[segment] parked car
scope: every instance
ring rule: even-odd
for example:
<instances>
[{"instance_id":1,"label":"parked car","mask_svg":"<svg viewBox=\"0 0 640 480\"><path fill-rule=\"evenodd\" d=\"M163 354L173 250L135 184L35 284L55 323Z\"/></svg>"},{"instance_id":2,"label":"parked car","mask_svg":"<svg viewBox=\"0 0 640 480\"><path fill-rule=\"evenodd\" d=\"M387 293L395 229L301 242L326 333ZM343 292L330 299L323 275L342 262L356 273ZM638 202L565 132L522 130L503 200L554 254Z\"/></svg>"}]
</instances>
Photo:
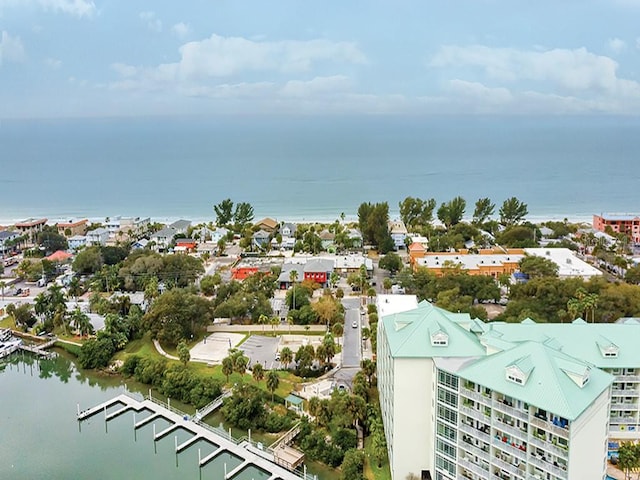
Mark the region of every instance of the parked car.
<instances>
[{"instance_id":1,"label":"parked car","mask_svg":"<svg viewBox=\"0 0 640 480\"><path fill-rule=\"evenodd\" d=\"M353 321L352 324L352 328L356 328L358 327L358 323L357 321Z\"/></svg>"}]
</instances>

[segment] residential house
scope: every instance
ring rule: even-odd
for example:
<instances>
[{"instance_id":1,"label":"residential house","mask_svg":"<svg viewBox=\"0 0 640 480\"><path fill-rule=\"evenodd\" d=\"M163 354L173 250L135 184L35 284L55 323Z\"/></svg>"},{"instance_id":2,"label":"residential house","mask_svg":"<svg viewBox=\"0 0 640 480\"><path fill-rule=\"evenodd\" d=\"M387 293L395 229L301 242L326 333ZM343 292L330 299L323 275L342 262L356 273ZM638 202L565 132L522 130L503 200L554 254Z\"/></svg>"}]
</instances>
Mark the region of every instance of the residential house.
<instances>
[{"instance_id":1,"label":"residential house","mask_svg":"<svg viewBox=\"0 0 640 480\"><path fill-rule=\"evenodd\" d=\"M296 232L297 228L296 224L290 223L284 223L281 227L279 231L283 238L286 237L294 237Z\"/></svg>"},{"instance_id":2,"label":"residential house","mask_svg":"<svg viewBox=\"0 0 640 480\"><path fill-rule=\"evenodd\" d=\"M426 248L423 243L414 241L413 243L409 245L408 250L410 260L409 261L412 266L416 266L415 265L418 259L424 258L426 252Z\"/></svg>"},{"instance_id":3,"label":"residential house","mask_svg":"<svg viewBox=\"0 0 640 480\"><path fill-rule=\"evenodd\" d=\"M178 252L182 252L189 253L195 251L197 247L198 242L194 239L188 238L179 238L175 240L175 246L174 251Z\"/></svg>"},{"instance_id":4,"label":"residential house","mask_svg":"<svg viewBox=\"0 0 640 480\"><path fill-rule=\"evenodd\" d=\"M296 276L296 281L301 282L304 278L304 263L300 263L286 262L282 267L282 269L277 281L280 289L286 289L290 288L292 284L291 277L291 272L295 270L297 275Z\"/></svg>"},{"instance_id":5,"label":"residential house","mask_svg":"<svg viewBox=\"0 0 640 480\"><path fill-rule=\"evenodd\" d=\"M225 241L228 236L229 232L229 230L223 227L219 227L214 230L210 232L211 239L211 243L212 242L217 244L219 241L224 239Z\"/></svg>"},{"instance_id":6,"label":"residential house","mask_svg":"<svg viewBox=\"0 0 640 480\"><path fill-rule=\"evenodd\" d=\"M31 218L21 222L20 222L15 225L15 229L20 233L20 236L26 235L30 243L33 244L38 233L42 231L44 226L46 225L47 220L46 218L36 219Z\"/></svg>"},{"instance_id":7,"label":"residential house","mask_svg":"<svg viewBox=\"0 0 640 480\"><path fill-rule=\"evenodd\" d=\"M105 228L101 227L93 230L89 230L86 234L86 245L98 245L102 246L106 245L107 241L109 237L109 231Z\"/></svg>"},{"instance_id":8,"label":"residential house","mask_svg":"<svg viewBox=\"0 0 640 480\"><path fill-rule=\"evenodd\" d=\"M116 235L119 230L123 229L131 235L136 236L142 234L147 226L150 224L150 218L113 216L115 217L109 217L105 219L105 226L111 235Z\"/></svg>"},{"instance_id":9,"label":"residential house","mask_svg":"<svg viewBox=\"0 0 640 480\"><path fill-rule=\"evenodd\" d=\"M6 252L13 250L6 244L16 239L21 236L18 232L5 230L0 232L0 254L4 255Z\"/></svg>"},{"instance_id":10,"label":"residential house","mask_svg":"<svg viewBox=\"0 0 640 480\"><path fill-rule=\"evenodd\" d=\"M329 286L328 285L331 273L334 271L334 261L323 258L311 258L305 264L303 270L304 276L303 280L309 280L319 284L323 287Z\"/></svg>"},{"instance_id":11,"label":"residential house","mask_svg":"<svg viewBox=\"0 0 640 480\"><path fill-rule=\"evenodd\" d=\"M262 230L263 230L269 233L272 233L276 231L279 225L277 221L271 218L267 217L262 219L255 223L255 226Z\"/></svg>"},{"instance_id":12,"label":"residential house","mask_svg":"<svg viewBox=\"0 0 640 480\"><path fill-rule=\"evenodd\" d=\"M69 250L73 251L77 251L79 249L83 247L87 244L87 237L84 235L75 235L67 239L68 243Z\"/></svg>"},{"instance_id":13,"label":"residential house","mask_svg":"<svg viewBox=\"0 0 640 480\"><path fill-rule=\"evenodd\" d=\"M333 247L335 239L335 234L325 229L319 233L319 236L323 250L330 250L332 246Z\"/></svg>"},{"instance_id":14,"label":"residential house","mask_svg":"<svg viewBox=\"0 0 640 480\"><path fill-rule=\"evenodd\" d=\"M68 237L79 235L84 235L87 230L88 222L87 218L82 220L65 222L56 224L57 229L59 234Z\"/></svg>"},{"instance_id":15,"label":"residential house","mask_svg":"<svg viewBox=\"0 0 640 480\"><path fill-rule=\"evenodd\" d=\"M356 229L349 229L347 232L347 236L350 242L352 248L362 248L363 246L363 238L361 232Z\"/></svg>"},{"instance_id":16,"label":"residential house","mask_svg":"<svg viewBox=\"0 0 640 480\"><path fill-rule=\"evenodd\" d=\"M405 249L406 247L405 240L407 236L407 229L404 223L400 219L395 221L388 221L388 227L390 235L394 243L395 250Z\"/></svg>"},{"instance_id":17,"label":"residential house","mask_svg":"<svg viewBox=\"0 0 640 480\"><path fill-rule=\"evenodd\" d=\"M252 239L253 237L253 243L256 247L261 248L262 248L268 244L270 240L270 233L266 231L261 229L253 234Z\"/></svg>"},{"instance_id":18,"label":"residential house","mask_svg":"<svg viewBox=\"0 0 640 480\"><path fill-rule=\"evenodd\" d=\"M169 225L169 228L171 228L175 230L177 235L178 234L186 234L187 231L191 225L191 221L182 219L174 222Z\"/></svg>"},{"instance_id":19,"label":"residential house","mask_svg":"<svg viewBox=\"0 0 640 480\"><path fill-rule=\"evenodd\" d=\"M542 479L565 480L604 479L606 474L608 440L639 439L638 410L640 404L640 354L634 342L640 333L640 325L588 324L581 320L570 324L538 324L528 319L519 324L484 323L465 314L447 312L426 302L404 301L406 296L380 295L377 299L380 316L377 334L377 375L381 409L392 480L403 480L410 475L440 480L473 479Z\"/></svg>"},{"instance_id":20,"label":"residential house","mask_svg":"<svg viewBox=\"0 0 640 480\"><path fill-rule=\"evenodd\" d=\"M150 241L150 240L146 238L142 238L132 243L131 248L135 250L138 249L142 249L146 248Z\"/></svg>"},{"instance_id":21,"label":"residential house","mask_svg":"<svg viewBox=\"0 0 640 480\"><path fill-rule=\"evenodd\" d=\"M618 214L593 215L593 228L604 233L609 226L614 233L624 233L632 242L640 244L640 215Z\"/></svg>"},{"instance_id":22,"label":"residential house","mask_svg":"<svg viewBox=\"0 0 640 480\"><path fill-rule=\"evenodd\" d=\"M154 243L154 249L157 251L166 251L174 240L176 234L178 233L177 230L171 227L166 227L155 233L150 236L150 241Z\"/></svg>"}]
</instances>

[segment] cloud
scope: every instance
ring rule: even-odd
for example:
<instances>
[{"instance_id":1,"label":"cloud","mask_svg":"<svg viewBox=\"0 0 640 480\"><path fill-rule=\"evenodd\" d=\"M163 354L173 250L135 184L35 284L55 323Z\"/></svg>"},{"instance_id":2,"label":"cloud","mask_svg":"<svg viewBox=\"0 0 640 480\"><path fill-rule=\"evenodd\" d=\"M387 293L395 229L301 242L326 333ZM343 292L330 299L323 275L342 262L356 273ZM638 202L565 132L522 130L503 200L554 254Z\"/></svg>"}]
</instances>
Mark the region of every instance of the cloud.
<instances>
[{"instance_id":1,"label":"cloud","mask_svg":"<svg viewBox=\"0 0 640 480\"><path fill-rule=\"evenodd\" d=\"M16 7L22 7L37 6L46 11L58 12L75 16L79 18L86 17L92 17L97 11L95 4L92 0L0 0L0 13L3 8Z\"/></svg>"},{"instance_id":2,"label":"cloud","mask_svg":"<svg viewBox=\"0 0 640 480\"><path fill-rule=\"evenodd\" d=\"M163 26L162 21L156 16L155 12L151 11L144 11L139 13L139 17L146 25L148 29L152 31L157 33L162 32Z\"/></svg>"},{"instance_id":3,"label":"cloud","mask_svg":"<svg viewBox=\"0 0 640 480\"><path fill-rule=\"evenodd\" d=\"M470 68L480 71L487 79L509 83L528 81L538 82L553 90L558 89L566 93L589 92L600 94L611 94L630 93L640 90L637 82L622 79L617 76L618 63L609 57L591 53L586 48L570 49L555 49L543 51L521 50L510 48L495 48L479 45L463 47L450 45L442 47L432 58L429 65L435 68Z\"/></svg>"},{"instance_id":4,"label":"cloud","mask_svg":"<svg viewBox=\"0 0 640 480\"><path fill-rule=\"evenodd\" d=\"M177 63L161 65L156 68L166 71L172 70L178 78L187 79L202 77L225 77L234 75L240 72L259 71L301 72L308 71L315 62L331 62L366 63L366 58L354 43L346 42L334 42L323 39L303 41L281 41L275 42L250 40L242 37L225 37L214 34L209 38L199 41L188 42L180 47L180 59Z\"/></svg>"},{"instance_id":5,"label":"cloud","mask_svg":"<svg viewBox=\"0 0 640 480\"><path fill-rule=\"evenodd\" d=\"M610 50L614 53L619 53L623 51L626 47L627 46L625 41L618 38L613 38L608 40L608 46Z\"/></svg>"},{"instance_id":6,"label":"cloud","mask_svg":"<svg viewBox=\"0 0 640 480\"><path fill-rule=\"evenodd\" d=\"M46 66L53 69L57 69L61 67L62 63L61 60L53 58L46 58L44 62Z\"/></svg>"},{"instance_id":7,"label":"cloud","mask_svg":"<svg viewBox=\"0 0 640 480\"><path fill-rule=\"evenodd\" d=\"M181 22L174 24L171 28L172 32L177 36L180 38L184 38L185 37L189 34L191 30L189 25L182 22Z\"/></svg>"},{"instance_id":8,"label":"cloud","mask_svg":"<svg viewBox=\"0 0 640 480\"><path fill-rule=\"evenodd\" d=\"M8 32L2 31L0 38L0 67L7 62L12 62L16 63L24 61L25 56L25 50L20 38L11 36Z\"/></svg>"},{"instance_id":9,"label":"cloud","mask_svg":"<svg viewBox=\"0 0 640 480\"><path fill-rule=\"evenodd\" d=\"M353 82L348 77L341 75L334 75L336 76L316 77L308 81L294 80L290 80L280 89L279 94L285 97L292 97L301 98L313 96L332 94L339 92L343 92L351 88Z\"/></svg>"}]
</instances>

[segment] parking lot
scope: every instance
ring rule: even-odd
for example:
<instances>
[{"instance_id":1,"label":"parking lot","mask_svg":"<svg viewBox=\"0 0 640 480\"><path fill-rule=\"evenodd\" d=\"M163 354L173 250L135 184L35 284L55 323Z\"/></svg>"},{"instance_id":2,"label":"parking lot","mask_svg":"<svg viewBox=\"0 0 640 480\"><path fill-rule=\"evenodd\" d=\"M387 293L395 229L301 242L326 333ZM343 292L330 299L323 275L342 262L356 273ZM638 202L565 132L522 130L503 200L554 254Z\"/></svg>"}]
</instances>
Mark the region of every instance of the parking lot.
<instances>
[{"instance_id":1,"label":"parking lot","mask_svg":"<svg viewBox=\"0 0 640 480\"><path fill-rule=\"evenodd\" d=\"M269 337L258 335L252 335L239 347L249 359L248 369L256 363L262 364L264 368L268 369L279 368L280 363L275 360L280 339L277 337Z\"/></svg>"}]
</instances>

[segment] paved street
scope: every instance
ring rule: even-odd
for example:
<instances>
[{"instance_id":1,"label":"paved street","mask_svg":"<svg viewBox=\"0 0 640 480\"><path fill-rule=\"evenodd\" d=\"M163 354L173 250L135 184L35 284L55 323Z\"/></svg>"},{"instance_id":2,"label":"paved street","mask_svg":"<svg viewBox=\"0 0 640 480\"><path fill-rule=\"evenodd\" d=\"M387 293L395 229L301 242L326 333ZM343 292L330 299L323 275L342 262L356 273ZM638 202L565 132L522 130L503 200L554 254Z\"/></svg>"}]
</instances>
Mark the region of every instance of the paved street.
<instances>
[{"instance_id":1,"label":"paved street","mask_svg":"<svg viewBox=\"0 0 640 480\"><path fill-rule=\"evenodd\" d=\"M361 318L359 306L359 298L344 298L342 301L345 308L345 320L342 356L342 365L344 368L353 367L359 367L361 358ZM355 321L357 327L353 329L352 325Z\"/></svg>"}]
</instances>

